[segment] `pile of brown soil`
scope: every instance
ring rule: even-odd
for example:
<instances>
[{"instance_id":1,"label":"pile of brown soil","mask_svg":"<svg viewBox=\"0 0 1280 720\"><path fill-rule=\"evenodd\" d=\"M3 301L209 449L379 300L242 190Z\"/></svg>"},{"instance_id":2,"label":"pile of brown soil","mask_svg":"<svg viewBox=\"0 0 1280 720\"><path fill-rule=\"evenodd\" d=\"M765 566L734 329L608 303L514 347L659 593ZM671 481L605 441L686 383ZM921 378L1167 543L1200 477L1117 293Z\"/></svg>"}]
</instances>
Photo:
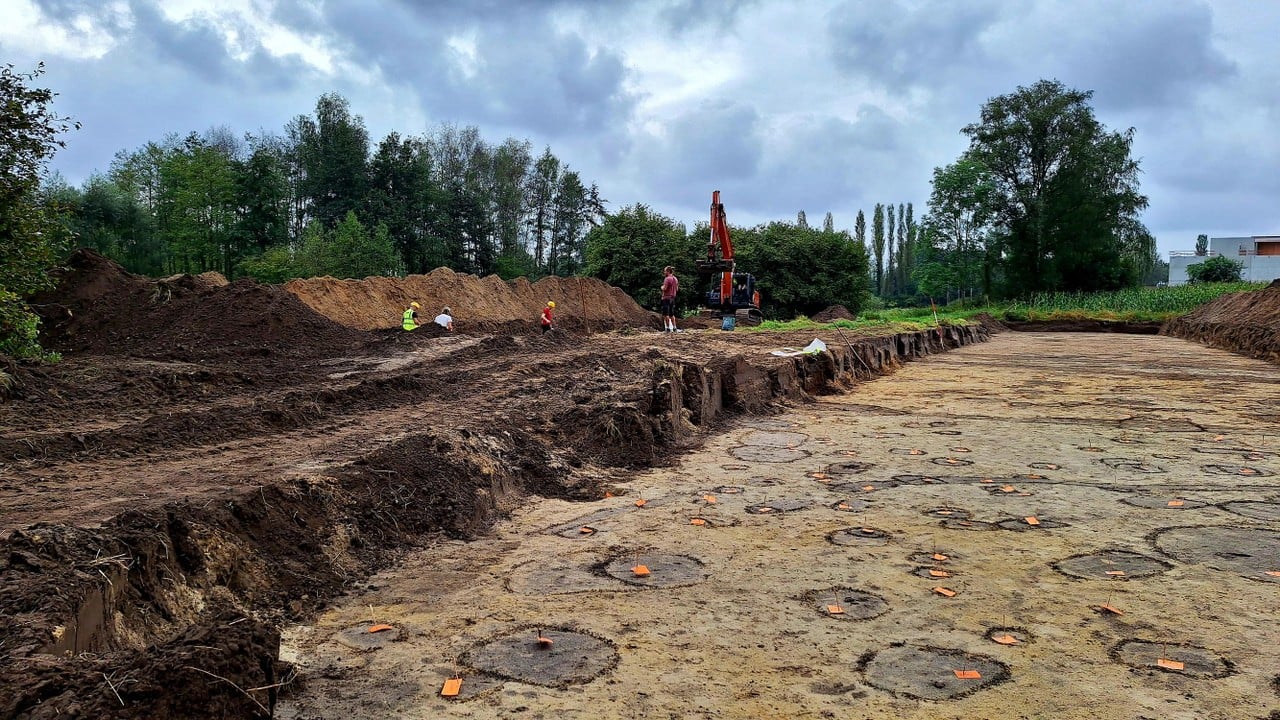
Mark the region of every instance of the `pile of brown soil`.
<instances>
[{"instance_id":1,"label":"pile of brown soil","mask_svg":"<svg viewBox=\"0 0 1280 720\"><path fill-rule=\"evenodd\" d=\"M567 327L604 331L628 327L658 327L657 315L640 307L623 291L596 279L547 277L532 283L523 277L507 282L496 276L479 277L455 272L447 268L438 268L427 275L411 275L405 278L371 277L360 280L338 280L327 277L294 280L282 286L313 310L336 322L351 328L369 330L399 327L404 309L415 300L423 306L420 315L428 322L444 307L450 307L456 328L460 332L496 330L512 322L535 326L547 300L556 301L555 315L558 324Z\"/></svg>"},{"instance_id":2,"label":"pile of brown soil","mask_svg":"<svg viewBox=\"0 0 1280 720\"><path fill-rule=\"evenodd\" d=\"M128 273L116 263L92 250L78 249L57 276L58 287L33 298L33 305L42 318L42 338L47 347L66 353L119 354L178 360L195 360L212 357L326 357L341 353L366 339L363 334L329 320L279 288L242 279L230 284L217 273L152 280Z\"/></svg>"},{"instance_id":3,"label":"pile of brown soil","mask_svg":"<svg viewBox=\"0 0 1280 720\"><path fill-rule=\"evenodd\" d=\"M857 318L842 304L837 304L828 307L813 316L812 320L825 323L843 319L846 320L853 320Z\"/></svg>"},{"instance_id":4,"label":"pile of brown soil","mask_svg":"<svg viewBox=\"0 0 1280 720\"><path fill-rule=\"evenodd\" d=\"M1280 283L1275 282L1262 290L1228 294L1202 306L1190 313L1167 322L1161 330L1161 334L1180 337L1274 363L1280 364Z\"/></svg>"}]
</instances>

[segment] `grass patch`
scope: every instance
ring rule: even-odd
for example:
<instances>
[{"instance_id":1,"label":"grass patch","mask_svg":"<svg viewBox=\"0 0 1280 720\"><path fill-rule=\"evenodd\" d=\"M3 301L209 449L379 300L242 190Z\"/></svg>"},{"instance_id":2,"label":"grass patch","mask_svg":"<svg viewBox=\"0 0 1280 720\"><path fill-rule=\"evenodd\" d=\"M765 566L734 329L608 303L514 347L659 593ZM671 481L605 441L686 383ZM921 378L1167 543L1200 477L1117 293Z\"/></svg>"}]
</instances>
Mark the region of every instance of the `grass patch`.
<instances>
[{"instance_id":1,"label":"grass patch","mask_svg":"<svg viewBox=\"0 0 1280 720\"><path fill-rule=\"evenodd\" d=\"M754 331L799 331L841 328L857 333L912 332L950 324L964 325L978 314L987 313L998 319L1016 321L1089 320L1123 322L1161 322L1186 313L1225 294L1263 289L1268 283L1235 282L1194 284L1157 288L1139 288L1099 293L1038 293L1028 299L984 306L969 306L962 309L938 308L936 312L930 307L897 308L864 311L856 320L839 320L829 323L820 323L802 316L790 321L765 321L757 327L740 329Z\"/></svg>"}]
</instances>

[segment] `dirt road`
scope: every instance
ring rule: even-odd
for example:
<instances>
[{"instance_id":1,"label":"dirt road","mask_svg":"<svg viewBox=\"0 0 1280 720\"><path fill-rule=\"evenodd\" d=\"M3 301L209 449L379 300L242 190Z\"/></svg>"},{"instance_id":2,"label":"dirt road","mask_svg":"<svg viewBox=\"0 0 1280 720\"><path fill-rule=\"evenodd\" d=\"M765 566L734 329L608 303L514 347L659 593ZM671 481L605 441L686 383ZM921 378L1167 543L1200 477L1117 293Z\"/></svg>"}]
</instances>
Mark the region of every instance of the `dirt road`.
<instances>
[{"instance_id":1,"label":"dirt road","mask_svg":"<svg viewBox=\"0 0 1280 720\"><path fill-rule=\"evenodd\" d=\"M1280 714L1280 476L1280 372L1272 365L1163 336L1003 333L985 342L908 364L893 375L772 417L750 419L669 467L636 473L625 480L626 494L587 503L531 498L487 538L437 543L369 580L313 623L287 629L282 656L300 666L306 686L277 709L278 718L345 718L999 718L1236 720ZM440 689L455 674L463 679L457 698L441 698Z\"/></svg>"}]
</instances>

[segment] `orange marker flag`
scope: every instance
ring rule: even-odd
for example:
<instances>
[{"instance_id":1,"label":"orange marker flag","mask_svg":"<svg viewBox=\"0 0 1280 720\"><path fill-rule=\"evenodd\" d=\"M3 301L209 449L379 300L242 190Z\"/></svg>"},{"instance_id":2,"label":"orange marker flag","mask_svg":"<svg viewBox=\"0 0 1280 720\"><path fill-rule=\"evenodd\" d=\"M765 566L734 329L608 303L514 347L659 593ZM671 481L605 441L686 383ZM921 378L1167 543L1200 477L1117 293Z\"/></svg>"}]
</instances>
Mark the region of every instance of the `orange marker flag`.
<instances>
[{"instance_id":1,"label":"orange marker flag","mask_svg":"<svg viewBox=\"0 0 1280 720\"><path fill-rule=\"evenodd\" d=\"M462 678L458 677L446 679L440 694L445 697L454 697L459 695L462 682Z\"/></svg>"},{"instance_id":2,"label":"orange marker flag","mask_svg":"<svg viewBox=\"0 0 1280 720\"><path fill-rule=\"evenodd\" d=\"M1004 645L1014 645L1019 643L1017 638L1009 634L1003 635L992 638L994 642Z\"/></svg>"},{"instance_id":3,"label":"orange marker flag","mask_svg":"<svg viewBox=\"0 0 1280 720\"><path fill-rule=\"evenodd\" d=\"M979 671L975 670L953 670L955 677L959 679L981 679L981 675Z\"/></svg>"},{"instance_id":4,"label":"orange marker flag","mask_svg":"<svg viewBox=\"0 0 1280 720\"><path fill-rule=\"evenodd\" d=\"M931 590L935 593L943 596L949 598L955 597L958 594L954 591L944 587L939 586L934 588Z\"/></svg>"},{"instance_id":5,"label":"orange marker flag","mask_svg":"<svg viewBox=\"0 0 1280 720\"><path fill-rule=\"evenodd\" d=\"M1161 658L1157 658L1157 666L1167 669L1174 670L1183 670L1185 666L1184 662Z\"/></svg>"},{"instance_id":6,"label":"orange marker flag","mask_svg":"<svg viewBox=\"0 0 1280 720\"><path fill-rule=\"evenodd\" d=\"M1041 524L1039 519L1034 516L1029 516L1024 518L1025 522L1029 525L1033 526L1037 526Z\"/></svg>"}]
</instances>

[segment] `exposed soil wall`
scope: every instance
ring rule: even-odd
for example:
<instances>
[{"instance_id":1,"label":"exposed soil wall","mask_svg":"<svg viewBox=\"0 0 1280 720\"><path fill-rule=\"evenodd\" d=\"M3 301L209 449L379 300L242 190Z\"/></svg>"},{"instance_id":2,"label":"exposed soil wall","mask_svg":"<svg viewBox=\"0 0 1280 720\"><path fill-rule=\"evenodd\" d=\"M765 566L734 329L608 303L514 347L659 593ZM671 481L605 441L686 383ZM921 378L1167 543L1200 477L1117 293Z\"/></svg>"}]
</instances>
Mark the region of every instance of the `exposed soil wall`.
<instances>
[{"instance_id":1,"label":"exposed soil wall","mask_svg":"<svg viewBox=\"0 0 1280 720\"><path fill-rule=\"evenodd\" d=\"M1280 279L1266 288L1255 291L1229 294L1205 305L1186 315L1169 321L1161 328L1161 334L1179 337L1280 365Z\"/></svg>"}]
</instances>

